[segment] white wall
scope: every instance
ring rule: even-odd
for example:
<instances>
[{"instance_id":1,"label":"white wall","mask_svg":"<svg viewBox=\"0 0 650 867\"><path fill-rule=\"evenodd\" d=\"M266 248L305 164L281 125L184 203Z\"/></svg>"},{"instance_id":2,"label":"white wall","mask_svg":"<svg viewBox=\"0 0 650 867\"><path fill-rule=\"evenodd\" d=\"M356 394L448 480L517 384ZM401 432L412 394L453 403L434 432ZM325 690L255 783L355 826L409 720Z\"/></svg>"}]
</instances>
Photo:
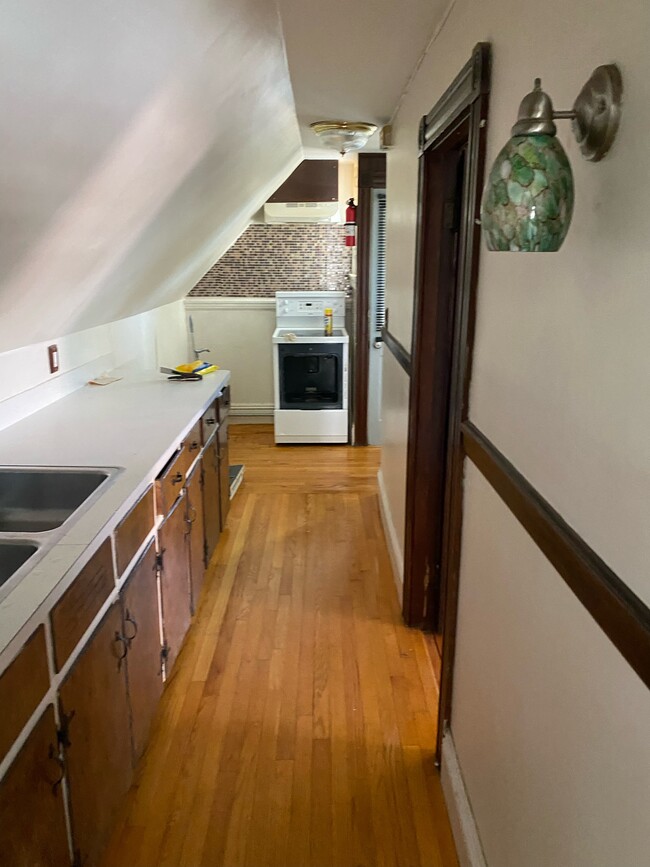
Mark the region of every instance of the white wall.
<instances>
[{"instance_id":1,"label":"white wall","mask_svg":"<svg viewBox=\"0 0 650 867\"><path fill-rule=\"evenodd\" d=\"M50 337L45 341L0 354L0 430L83 386L92 378L120 366L134 363L144 368L152 368L189 359L183 302L179 301L154 310L104 325L67 335ZM59 356L59 372L50 374L47 347L51 344L57 344Z\"/></svg>"},{"instance_id":2,"label":"white wall","mask_svg":"<svg viewBox=\"0 0 650 867\"><path fill-rule=\"evenodd\" d=\"M559 108L568 108L595 65L617 60L624 77L625 105L619 138L607 160L593 166L581 158L566 121L558 125L575 173L576 203L573 223L562 252L542 256L482 252L470 418L643 600L650 601L648 516L650 512L650 352L648 348L650 245L650 220L645 203L650 193L650 174L642 169L650 127L647 35L650 30L650 5L641 2L615 6L603 0L521 5L509 0L458 0L410 86L395 122L395 148L388 153L388 250L387 297L393 333L410 347L417 187L417 126L471 54L477 40L491 41L494 59L488 138L488 166L507 138L520 101L538 74ZM470 467L467 471L457 658L452 729L469 796L490 867L612 867L638 867L650 852L650 828L638 811L650 793L649 694L483 481ZM395 527L403 527L405 437L405 375L387 361L383 411L394 432L381 464Z\"/></svg>"},{"instance_id":3,"label":"white wall","mask_svg":"<svg viewBox=\"0 0 650 867\"><path fill-rule=\"evenodd\" d=\"M246 227L250 217L300 162L302 154L277 5L260 0L69 0L52 3L26 0L2 4L0 17L0 135L4 149L0 165L0 352L120 319L182 298Z\"/></svg>"},{"instance_id":4,"label":"white wall","mask_svg":"<svg viewBox=\"0 0 650 867\"><path fill-rule=\"evenodd\" d=\"M231 371L232 406L231 411L233 416L258 418L260 422L268 421L273 413L274 400L273 387L273 362L271 336L275 328L275 298L238 298L188 298L185 302L186 313L192 316L197 348L209 348L210 352L200 357Z\"/></svg>"}]
</instances>

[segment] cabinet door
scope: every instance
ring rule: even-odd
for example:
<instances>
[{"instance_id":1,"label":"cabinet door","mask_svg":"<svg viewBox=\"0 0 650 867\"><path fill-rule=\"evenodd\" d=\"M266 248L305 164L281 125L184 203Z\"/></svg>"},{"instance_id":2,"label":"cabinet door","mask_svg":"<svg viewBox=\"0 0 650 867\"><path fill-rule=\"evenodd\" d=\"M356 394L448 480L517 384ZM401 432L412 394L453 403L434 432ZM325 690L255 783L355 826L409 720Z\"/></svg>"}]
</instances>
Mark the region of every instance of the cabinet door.
<instances>
[{"instance_id":1,"label":"cabinet door","mask_svg":"<svg viewBox=\"0 0 650 867\"><path fill-rule=\"evenodd\" d=\"M169 515L159 530L159 543L162 556L161 584L163 627L166 651L166 675L170 673L176 658L180 650L191 620L189 574L186 537L187 531L185 494L177 502Z\"/></svg>"},{"instance_id":2,"label":"cabinet door","mask_svg":"<svg viewBox=\"0 0 650 867\"><path fill-rule=\"evenodd\" d=\"M202 472L202 461L199 460L187 482L187 520L190 527L189 542L189 559L191 588L192 610L196 610L205 573L204 520L201 476Z\"/></svg>"},{"instance_id":3,"label":"cabinet door","mask_svg":"<svg viewBox=\"0 0 650 867\"><path fill-rule=\"evenodd\" d=\"M80 862L86 867L97 864L122 800L130 785L132 777L131 743L124 659L127 643L120 639L122 628L121 604L116 603L108 611L60 689L61 706L69 787L74 845Z\"/></svg>"},{"instance_id":4,"label":"cabinet door","mask_svg":"<svg viewBox=\"0 0 650 867\"><path fill-rule=\"evenodd\" d=\"M208 565L218 542L220 533L220 505L219 482L219 462L217 437L216 433L205 447L203 458L203 471L204 481L203 492L205 539L206 565Z\"/></svg>"},{"instance_id":5,"label":"cabinet door","mask_svg":"<svg viewBox=\"0 0 650 867\"><path fill-rule=\"evenodd\" d=\"M70 864L62 791L59 782L61 773L57 760L57 734L52 705L46 710L0 783L0 863L13 867L62 867Z\"/></svg>"},{"instance_id":6,"label":"cabinet door","mask_svg":"<svg viewBox=\"0 0 650 867\"><path fill-rule=\"evenodd\" d=\"M131 710L134 764L138 761L145 750L152 721L162 692L161 651L155 546L152 541L135 567L121 595L124 619L124 634L129 642L127 661L129 702Z\"/></svg>"},{"instance_id":7,"label":"cabinet door","mask_svg":"<svg viewBox=\"0 0 650 867\"><path fill-rule=\"evenodd\" d=\"M228 419L226 418L220 425L218 433L219 467L220 485L220 511L221 529L224 530L230 506L229 446L228 441Z\"/></svg>"}]
</instances>

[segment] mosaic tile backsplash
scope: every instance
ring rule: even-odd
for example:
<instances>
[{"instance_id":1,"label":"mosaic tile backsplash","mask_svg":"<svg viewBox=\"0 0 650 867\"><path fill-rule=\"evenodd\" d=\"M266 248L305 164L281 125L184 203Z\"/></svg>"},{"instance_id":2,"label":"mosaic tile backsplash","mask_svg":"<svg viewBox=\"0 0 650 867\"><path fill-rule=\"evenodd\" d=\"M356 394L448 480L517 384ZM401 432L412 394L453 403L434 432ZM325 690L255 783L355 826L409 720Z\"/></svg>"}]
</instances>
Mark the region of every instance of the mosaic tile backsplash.
<instances>
[{"instance_id":1,"label":"mosaic tile backsplash","mask_svg":"<svg viewBox=\"0 0 650 867\"><path fill-rule=\"evenodd\" d=\"M344 246L344 226L303 224L277 225L253 224L199 282L189 294L194 297L221 296L273 297L276 291L307 290L345 290L351 264L351 248Z\"/></svg>"}]
</instances>

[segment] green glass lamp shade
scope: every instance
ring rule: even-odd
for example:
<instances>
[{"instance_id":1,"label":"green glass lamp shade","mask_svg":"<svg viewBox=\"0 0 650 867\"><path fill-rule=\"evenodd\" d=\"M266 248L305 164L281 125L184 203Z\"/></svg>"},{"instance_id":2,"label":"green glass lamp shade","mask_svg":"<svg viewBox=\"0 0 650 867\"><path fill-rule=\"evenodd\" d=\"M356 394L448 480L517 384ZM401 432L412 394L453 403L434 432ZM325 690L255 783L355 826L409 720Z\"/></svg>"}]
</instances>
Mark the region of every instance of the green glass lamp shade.
<instances>
[{"instance_id":1,"label":"green glass lamp shade","mask_svg":"<svg viewBox=\"0 0 650 867\"><path fill-rule=\"evenodd\" d=\"M572 171L566 154L560 142L554 135L544 134L514 135L498 155L492 168L483 196L481 212L482 229L488 249L493 251L550 252L559 250L567 234L572 216L574 200L574 188Z\"/></svg>"}]
</instances>

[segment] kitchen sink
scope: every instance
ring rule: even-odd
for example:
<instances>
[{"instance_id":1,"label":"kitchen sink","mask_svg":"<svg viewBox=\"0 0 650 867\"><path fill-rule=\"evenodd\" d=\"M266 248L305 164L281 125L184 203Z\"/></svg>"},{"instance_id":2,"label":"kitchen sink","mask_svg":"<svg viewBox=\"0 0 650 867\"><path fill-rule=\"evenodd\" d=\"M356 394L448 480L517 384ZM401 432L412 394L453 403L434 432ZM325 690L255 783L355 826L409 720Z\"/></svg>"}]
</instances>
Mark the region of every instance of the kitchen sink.
<instances>
[{"instance_id":1,"label":"kitchen sink","mask_svg":"<svg viewBox=\"0 0 650 867\"><path fill-rule=\"evenodd\" d=\"M36 544L24 542L14 542L2 541L0 544L0 587L4 584L39 550Z\"/></svg>"},{"instance_id":2,"label":"kitchen sink","mask_svg":"<svg viewBox=\"0 0 650 867\"><path fill-rule=\"evenodd\" d=\"M0 533L21 533L36 534L56 530L72 517L107 480L117 470L104 468L21 467L0 467Z\"/></svg>"}]
</instances>

